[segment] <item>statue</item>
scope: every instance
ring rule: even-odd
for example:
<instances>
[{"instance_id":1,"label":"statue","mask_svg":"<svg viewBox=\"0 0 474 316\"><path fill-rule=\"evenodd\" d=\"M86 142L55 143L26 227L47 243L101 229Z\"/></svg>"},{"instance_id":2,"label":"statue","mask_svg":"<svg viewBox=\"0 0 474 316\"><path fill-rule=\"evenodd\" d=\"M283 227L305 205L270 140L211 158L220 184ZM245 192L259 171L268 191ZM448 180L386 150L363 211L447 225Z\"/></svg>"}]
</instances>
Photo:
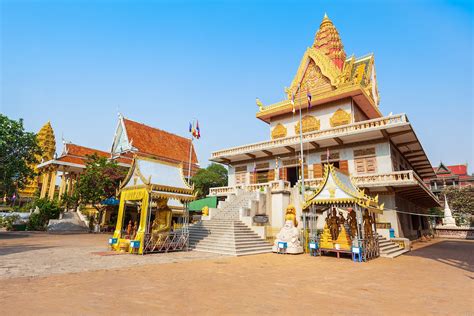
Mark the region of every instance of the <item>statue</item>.
<instances>
[{"instance_id":1,"label":"statue","mask_svg":"<svg viewBox=\"0 0 474 316\"><path fill-rule=\"evenodd\" d=\"M208 206L204 206L201 211L202 211L202 216L209 216L209 210Z\"/></svg>"},{"instance_id":2,"label":"statue","mask_svg":"<svg viewBox=\"0 0 474 316\"><path fill-rule=\"evenodd\" d=\"M132 229L133 234L132 232L132 237L133 239L137 236L136 235L138 229L138 225L137 221L135 221Z\"/></svg>"},{"instance_id":3,"label":"statue","mask_svg":"<svg viewBox=\"0 0 474 316\"><path fill-rule=\"evenodd\" d=\"M350 235L351 239L354 239L357 234L357 217L356 212L352 209L350 207L347 220L350 228Z\"/></svg>"},{"instance_id":4,"label":"statue","mask_svg":"<svg viewBox=\"0 0 474 316\"><path fill-rule=\"evenodd\" d=\"M151 234L152 238L155 242L161 241L163 238L171 229L172 211L167 205L167 199L159 203L155 218L152 224L152 230Z\"/></svg>"},{"instance_id":5,"label":"statue","mask_svg":"<svg viewBox=\"0 0 474 316\"><path fill-rule=\"evenodd\" d=\"M283 227L277 235L272 249L274 252L278 252L279 248L278 246L280 242L286 242L287 244L286 253L291 254L298 254L303 253L303 248L299 240L299 231L294 225L294 220L286 220L286 221Z\"/></svg>"},{"instance_id":6,"label":"statue","mask_svg":"<svg viewBox=\"0 0 474 316\"><path fill-rule=\"evenodd\" d=\"M132 220L130 220L127 227L126 231L128 238L130 238L132 229Z\"/></svg>"},{"instance_id":7,"label":"statue","mask_svg":"<svg viewBox=\"0 0 474 316\"><path fill-rule=\"evenodd\" d=\"M296 216L296 211L295 207L291 204L286 208L285 219L285 221L289 221L287 220L293 221L294 227L296 227L298 226L298 222Z\"/></svg>"},{"instance_id":8,"label":"statue","mask_svg":"<svg viewBox=\"0 0 474 316\"><path fill-rule=\"evenodd\" d=\"M367 209L365 209L364 212L363 219L364 233L364 237L365 239L370 238L373 236L372 224L374 224L373 218L372 217L369 213Z\"/></svg>"},{"instance_id":9,"label":"statue","mask_svg":"<svg viewBox=\"0 0 474 316\"><path fill-rule=\"evenodd\" d=\"M336 208L334 206L332 209L332 213L329 214L327 220L327 224L329 228L331 235L332 240L337 240L337 238L339 234L339 220L336 212Z\"/></svg>"}]
</instances>

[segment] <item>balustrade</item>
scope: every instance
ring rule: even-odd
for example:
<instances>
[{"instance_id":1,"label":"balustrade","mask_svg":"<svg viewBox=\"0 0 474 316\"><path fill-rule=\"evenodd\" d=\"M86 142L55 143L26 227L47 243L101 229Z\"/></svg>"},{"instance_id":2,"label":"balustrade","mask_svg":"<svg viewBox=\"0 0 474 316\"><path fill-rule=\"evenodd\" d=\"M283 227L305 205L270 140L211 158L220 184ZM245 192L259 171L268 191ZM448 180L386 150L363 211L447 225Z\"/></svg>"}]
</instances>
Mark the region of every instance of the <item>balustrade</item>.
<instances>
[{"instance_id":1,"label":"balustrade","mask_svg":"<svg viewBox=\"0 0 474 316\"><path fill-rule=\"evenodd\" d=\"M355 131L359 131L376 128L407 122L406 116L403 113L398 115L389 116L366 121L358 122L334 128L311 132L303 134L303 142L308 142L316 140L320 138L329 137L336 137L342 134L347 134ZM242 154L255 151L298 144L300 141L299 135L251 144L217 151L212 153L212 158L217 158L232 155Z\"/></svg>"}]
</instances>

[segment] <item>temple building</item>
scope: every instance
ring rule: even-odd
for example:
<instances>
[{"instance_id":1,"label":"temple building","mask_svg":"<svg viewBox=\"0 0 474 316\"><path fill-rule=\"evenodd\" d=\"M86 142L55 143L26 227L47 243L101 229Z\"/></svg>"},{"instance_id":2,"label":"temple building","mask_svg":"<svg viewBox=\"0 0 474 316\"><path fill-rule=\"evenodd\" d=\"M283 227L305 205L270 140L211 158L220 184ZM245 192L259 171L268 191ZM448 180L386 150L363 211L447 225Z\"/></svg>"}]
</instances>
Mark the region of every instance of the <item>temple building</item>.
<instances>
[{"instance_id":1,"label":"temple building","mask_svg":"<svg viewBox=\"0 0 474 316\"><path fill-rule=\"evenodd\" d=\"M383 115L379 108L380 99L378 89L374 54L369 54L362 57L347 56L339 34L332 21L325 15L316 34L313 44L305 52L290 86L285 89L287 98L274 104L264 105L258 99L256 118L268 125L269 139L260 142L219 150L212 153L211 161L227 165L229 170L228 187L211 188L210 195L234 199L249 191L256 192L257 199L263 207L258 207L259 215L265 214L268 218L265 229L261 228L262 224L248 223L263 237L278 230L284 225L284 211L289 204L296 206L297 216L301 218L303 201L300 191L302 179L308 196L317 189L321 182L326 164L331 164L344 174L349 175L355 184L384 205L384 211L375 215L379 234L389 236L389 229L393 228L397 237L415 239L428 232L429 224L423 215L431 207L440 206L437 198L421 180L435 175L429 160L406 114ZM303 148L303 172L301 168L301 148ZM318 221L319 229L324 227L324 220Z\"/></svg>"},{"instance_id":2,"label":"temple building","mask_svg":"<svg viewBox=\"0 0 474 316\"><path fill-rule=\"evenodd\" d=\"M189 171L191 176L199 169L197 157L191 139L183 137L130 120L120 114L110 151L104 151L82 146L64 141L62 153L58 157L54 157L54 153L48 156L37 166L37 170L41 173L39 189L41 198L60 199L65 194L72 195L77 181L86 168L87 156L95 154L115 161L121 166L127 170L132 166L134 158L138 157L152 161L178 166L184 170L183 175L187 181ZM176 213L182 212L182 204L175 203L169 207ZM104 214L103 222L109 222L110 214ZM52 129L47 133L52 134ZM40 140L42 136L38 136Z\"/></svg>"},{"instance_id":3,"label":"temple building","mask_svg":"<svg viewBox=\"0 0 474 316\"><path fill-rule=\"evenodd\" d=\"M424 179L426 185L430 187L431 191L444 203L444 199L441 195L441 193L445 188L450 187L457 187L474 186L474 174L468 175L468 168L467 164L453 165L447 166L441 162L438 167L434 167L435 173L436 174L432 177Z\"/></svg>"}]
</instances>

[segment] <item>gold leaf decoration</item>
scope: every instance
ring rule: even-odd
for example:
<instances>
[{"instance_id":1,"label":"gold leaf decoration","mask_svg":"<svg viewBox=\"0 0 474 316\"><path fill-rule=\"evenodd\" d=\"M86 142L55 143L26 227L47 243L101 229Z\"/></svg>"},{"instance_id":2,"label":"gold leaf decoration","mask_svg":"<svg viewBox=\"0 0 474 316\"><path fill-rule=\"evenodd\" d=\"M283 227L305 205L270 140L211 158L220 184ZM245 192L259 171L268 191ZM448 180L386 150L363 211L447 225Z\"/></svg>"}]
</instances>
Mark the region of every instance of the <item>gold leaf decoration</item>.
<instances>
[{"instance_id":1,"label":"gold leaf decoration","mask_svg":"<svg viewBox=\"0 0 474 316\"><path fill-rule=\"evenodd\" d=\"M316 131L320 129L320 120L315 117L310 115L307 115L302 118L302 132L305 133L313 131ZM299 134L300 132L300 123L298 120L298 122L295 126L295 134Z\"/></svg>"},{"instance_id":2,"label":"gold leaf decoration","mask_svg":"<svg viewBox=\"0 0 474 316\"><path fill-rule=\"evenodd\" d=\"M285 126L280 123L273 128L271 135L272 139L282 138L287 136L287 130Z\"/></svg>"},{"instance_id":3,"label":"gold leaf decoration","mask_svg":"<svg viewBox=\"0 0 474 316\"><path fill-rule=\"evenodd\" d=\"M330 119L330 123L331 127L335 127L349 124L350 122L351 124L351 115L347 112L339 108Z\"/></svg>"}]
</instances>

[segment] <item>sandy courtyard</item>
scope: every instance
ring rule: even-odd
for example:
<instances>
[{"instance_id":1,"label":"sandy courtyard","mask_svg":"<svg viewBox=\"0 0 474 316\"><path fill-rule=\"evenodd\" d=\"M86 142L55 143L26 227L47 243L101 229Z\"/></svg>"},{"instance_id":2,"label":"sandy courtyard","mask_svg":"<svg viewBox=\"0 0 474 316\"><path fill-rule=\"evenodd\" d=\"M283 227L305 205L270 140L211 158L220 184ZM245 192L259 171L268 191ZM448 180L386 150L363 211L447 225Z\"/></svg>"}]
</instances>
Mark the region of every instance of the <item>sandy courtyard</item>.
<instances>
[{"instance_id":1,"label":"sandy courtyard","mask_svg":"<svg viewBox=\"0 0 474 316\"><path fill-rule=\"evenodd\" d=\"M418 244L415 250L394 260L380 258L368 263L358 264L346 259L338 259L330 257L290 256L272 254L234 258L196 252L134 256L129 255L101 256L93 253L104 251L108 235L50 235L43 233L0 233L0 303L2 315L103 314L269 314L302 315L327 314L362 315L398 314L409 315L474 315L474 242L441 240L426 244Z\"/></svg>"}]
</instances>

